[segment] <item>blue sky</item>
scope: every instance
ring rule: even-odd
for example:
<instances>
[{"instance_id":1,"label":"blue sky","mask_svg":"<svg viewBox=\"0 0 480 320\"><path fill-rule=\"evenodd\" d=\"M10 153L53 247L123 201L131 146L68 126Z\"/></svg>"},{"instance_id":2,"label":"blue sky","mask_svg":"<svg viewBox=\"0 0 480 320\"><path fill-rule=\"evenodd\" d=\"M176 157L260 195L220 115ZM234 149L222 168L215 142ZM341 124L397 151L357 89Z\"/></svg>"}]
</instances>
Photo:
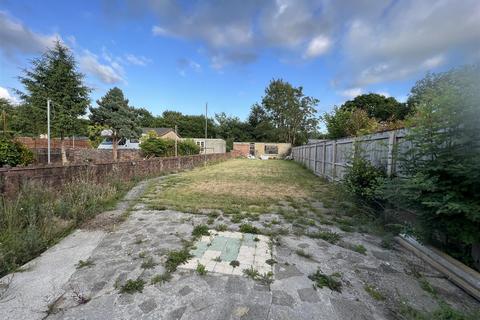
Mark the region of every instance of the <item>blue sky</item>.
<instances>
[{"instance_id":1,"label":"blue sky","mask_svg":"<svg viewBox=\"0 0 480 320\"><path fill-rule=\"evenodd\" d=\"M57 38L71 48L88 85L93 88L92 103L113 86L120 86L134 107L147 107L154 115L168 109L190 114L202 114L205 102L209 102L209 113L224 112L245 119L252 104L261 100L265 87L272 78L281 78L303 88L306 94L320 99L318 110L320 114L360 93L377 92L405 100L412 85L428 71L441 71L461 64L478 62L480 58L480 1L470 0L400 1L348 0L196 1L145 0L129 1L110 0L100 1L42 1L0 0L0 96L15 100L13 88L22 89L17 79L21 69L29 66L28 60L37 56Z\"/></svg>"}]
</instances>

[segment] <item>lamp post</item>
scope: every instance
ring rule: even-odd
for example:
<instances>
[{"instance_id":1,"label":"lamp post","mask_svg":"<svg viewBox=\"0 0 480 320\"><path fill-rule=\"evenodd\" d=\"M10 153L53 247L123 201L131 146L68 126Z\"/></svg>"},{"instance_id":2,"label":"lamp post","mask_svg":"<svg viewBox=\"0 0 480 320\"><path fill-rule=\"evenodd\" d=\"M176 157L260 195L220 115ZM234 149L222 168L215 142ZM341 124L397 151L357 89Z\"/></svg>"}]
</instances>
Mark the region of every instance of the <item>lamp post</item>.
<instances>
[{"instance_id":1,"label":"lamp post","mask_svg":"<svg viewBox=\"0 0 480 320\"><path fill-rule=\"evenodd\" d=\"M48 164L51 164L51 151L50 132L50 99L47 99L47 160Z\"/></svg>"}]
</instances>

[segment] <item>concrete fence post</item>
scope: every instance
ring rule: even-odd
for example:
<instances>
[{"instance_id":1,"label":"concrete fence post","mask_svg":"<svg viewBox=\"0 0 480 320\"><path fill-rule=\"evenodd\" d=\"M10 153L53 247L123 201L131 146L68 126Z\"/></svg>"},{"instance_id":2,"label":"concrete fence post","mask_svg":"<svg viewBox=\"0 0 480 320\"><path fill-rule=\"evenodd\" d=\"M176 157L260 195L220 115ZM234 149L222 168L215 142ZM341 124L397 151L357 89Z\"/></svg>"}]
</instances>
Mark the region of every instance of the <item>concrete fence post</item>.
<instances>
[{"instance_id":1,"label":"concrete fence post","mask_svg":"<svg viewBox=\"0 0 480 320\"><path fill-rule=\"evenodd\" d=\"M326 169L326 141L324 141L323 144L323 149L322 166L322 173L325 178L326 176L326 171L325 173Z\"/></svg>"},{"instance_id":2,"label":"concrete fence post","mask_svg":"<svg viewBox=\"0 0 480 320\"><path fill-rule=\"evenodd\" d=\"M391 176L395 171L394 151L395 147L396 139L396 131L392 131L390 132L389 133L388 145L387 166L387 176Z\"/></svg>"},{"instance_id":3,"label":"concrete fence post","mask_svg":"<svg viewBox=\"0 0 480 320\"><path fill-rule=\"evenodd\" d=\"M337 141L335 140L333 141L332 150L332 180L335 180L336 176L336 161L337 145Z\"/></svg>"}]
</instances>

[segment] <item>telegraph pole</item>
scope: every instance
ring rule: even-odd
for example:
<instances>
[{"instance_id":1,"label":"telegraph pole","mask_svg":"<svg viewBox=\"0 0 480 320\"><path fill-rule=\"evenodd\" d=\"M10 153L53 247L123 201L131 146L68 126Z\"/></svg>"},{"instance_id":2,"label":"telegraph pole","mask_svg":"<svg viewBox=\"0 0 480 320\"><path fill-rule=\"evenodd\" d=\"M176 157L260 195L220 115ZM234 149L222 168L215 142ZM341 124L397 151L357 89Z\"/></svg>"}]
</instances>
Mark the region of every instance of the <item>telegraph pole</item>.
<instances>
[{"instance_id":1,"label":"telegraph pole","mask_svg":"<svg viewBox=\"0 0 480 320\"><path fill-rule=\"evenodd\" d=\"M47 99L47 161L49 165L51 162L51 151L50 132L50 99Z\"/></svg>"},{"instance_id":2,"label":"telegraph pole","mask_svg":"<svg viewBox=\"0 0 480 320\"><path fill-rule=\"evenodd\" d=\"M204 150L204 166L206 166L207 160L207 137L208 119L207 117L208 113L208 101L205 106L205 133Z\"/></svg>"}]
</instances>

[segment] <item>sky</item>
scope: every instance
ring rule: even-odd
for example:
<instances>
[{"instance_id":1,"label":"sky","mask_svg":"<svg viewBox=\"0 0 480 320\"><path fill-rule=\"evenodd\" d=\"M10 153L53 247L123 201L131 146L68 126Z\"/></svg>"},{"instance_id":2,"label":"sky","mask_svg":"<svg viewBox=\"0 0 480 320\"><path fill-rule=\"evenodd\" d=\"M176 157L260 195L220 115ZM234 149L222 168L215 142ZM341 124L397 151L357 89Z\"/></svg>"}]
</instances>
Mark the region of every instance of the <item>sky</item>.
<instances>
[{"instance_id":1,"label":"sky","mask_svg":"<svg viewBox=\"0 0 480 320\"><path fill-rule=\"evenodd\" d=\"M456 66L480 62L480 0L474 0L272 0L213 1L134 0L34 1L0 0L0 96L18 102L13 89L23 89L17 78L24 68L29 68L31 59L37 57L58 39L71 49L88 86L92 88L92 104L114 86L121 88L133 106L146 108L156 115L166 110L174 110L189 114L202 114L207 101L210 116L221 111L246 119L252 104L260 101L270 80L280 78L304 89L305 94L319 99L318 112L322 114L361 93L376 92L405 101L412 86L428 72L440 72Z\"/></svg>"}]
</instances>

